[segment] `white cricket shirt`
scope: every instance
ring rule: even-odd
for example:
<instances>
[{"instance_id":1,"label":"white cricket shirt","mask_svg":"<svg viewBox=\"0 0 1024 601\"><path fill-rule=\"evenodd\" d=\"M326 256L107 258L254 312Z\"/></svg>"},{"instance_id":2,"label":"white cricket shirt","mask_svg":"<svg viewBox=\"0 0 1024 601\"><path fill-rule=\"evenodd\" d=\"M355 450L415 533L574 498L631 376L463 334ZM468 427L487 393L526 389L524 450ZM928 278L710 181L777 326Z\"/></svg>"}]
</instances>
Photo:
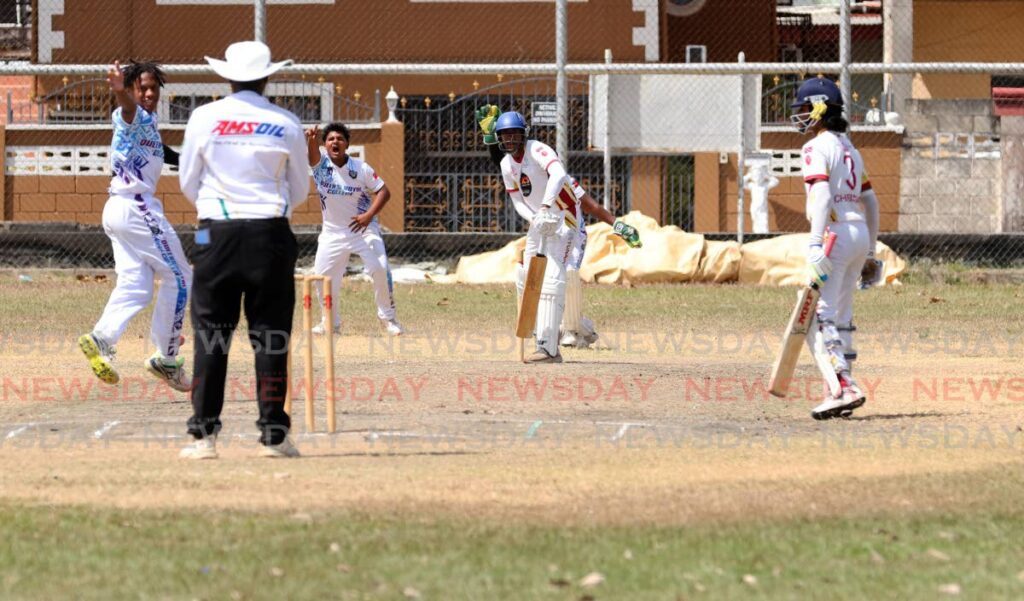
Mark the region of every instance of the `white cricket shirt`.
<instances>
[{"instance_id":1,"label":"white cricket shirt","mask_svg":"<svg viewBox=\"0 0 1024 601\"><path fill-rule=\"evenodd\" d=\"M866 221L866 212L861 196L862 191L871 189L861 156L845 134L838 134L828 131L823 131L805 144L802 149L802 171L807 192L816 181L828 181L831 196L829 220L838 222L853 221ZM810 195L808 195L807 215L810 220L811 206Z\"/></svg>"},{"instance_id":2,"label":"white cricket shirt","mask_svg":"<svg viewBox=\"0 0 1024 601\"><path fill-rule=\"evenodd\" d=\"M372 194L377 192L386 185L370 165L361 160L349 157L345 166L339 167L332 162L325 150L321 146L320 151L321 160L312 170L313 179L320 199L323 216L323 228L327 231L351 232L349 225L354 217L367 211L372 203ZM377 215L372 222L377 223Z\"/></svg>"},{"instance_id":3,"label":"white cricket shirt","mask_svg":"<svg viewBox=\"0 0 1024 601\"><path fill-rule=\"evenodd\" d=\"M146 111L141 106L137 106L133 123L126 123L122 117L122 109L119 107L112 112L113 134L111 145L111 167L114 174L109 187L109 194L129 197L138 194L154 194L164 162L163 144L157 128L157 116Z\"/></svg>"},{"instance_id":4,"label":"white cricket shirt","mask_svg":"<svg viewBox=\"0 0 1024 601\"><path fill-rule=\"evenodd\" d=\"M557 174L565 174L556 152L544 143L534 140L526 140L522 162L517 162L510 154L506 154L500 163L506 191L512 199L514 207L519 215L528 221L539 211L545 198L550 170L555 169ZM582 221L580 207L573 189L573 180L566 176L563 186L557 191L556 202L550 209L562 211L567 225L575 230Z\"/></svg>"},{"instance_id":5,"label":"white cricket shirt","mask_svg":"<svg viewBox=\"0 0 1024 601\"><path fill-rule=\"evenodd\" d=\"M184 143L180 155L179 174L182 192L196 206L199 219L254 219L290 216L294 207L305 201L309 190L309 178L306 140L299 119L290 112L274 105L262 96L250 91L243 91L194 109L186 127Z\"/></svg>"}]
</instances>

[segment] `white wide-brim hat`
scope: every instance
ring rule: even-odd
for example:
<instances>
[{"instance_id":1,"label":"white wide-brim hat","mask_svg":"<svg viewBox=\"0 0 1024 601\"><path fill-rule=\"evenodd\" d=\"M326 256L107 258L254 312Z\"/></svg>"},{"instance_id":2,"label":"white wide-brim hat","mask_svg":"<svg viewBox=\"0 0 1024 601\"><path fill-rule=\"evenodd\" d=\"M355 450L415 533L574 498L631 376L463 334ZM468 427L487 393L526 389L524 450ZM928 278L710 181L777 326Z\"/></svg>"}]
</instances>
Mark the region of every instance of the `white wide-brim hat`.
<instances>
[{"instance_id":1,"label":"white wide-brim hat","mask_svg":"<svg viewBox=\"0 0 1024 601\"><path fill-rule=\"evenodd\" d=\"M218 75L230 81L241 82L247 82L259 80L269 76L285 66L292 64L291 59L275 63L271 61L271 55L269 47L262 42L254 41L244 41L230 44L225 52L225 60L205 56L206 60Z\"/></svg>"}]
</instances>

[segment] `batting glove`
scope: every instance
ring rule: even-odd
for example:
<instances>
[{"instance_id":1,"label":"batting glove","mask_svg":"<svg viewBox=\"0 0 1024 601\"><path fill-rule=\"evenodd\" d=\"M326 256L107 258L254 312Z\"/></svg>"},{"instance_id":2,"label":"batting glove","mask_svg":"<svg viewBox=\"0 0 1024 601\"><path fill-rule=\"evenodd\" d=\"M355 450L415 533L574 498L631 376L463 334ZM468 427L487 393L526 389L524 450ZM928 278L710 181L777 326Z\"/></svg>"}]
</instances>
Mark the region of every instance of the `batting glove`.
<instances>
[{"instance_id":1,"label":"batting glove","mask_svg":"<svg viewBox=\"0 0 1024 601\"><path fill-rule=\"evenodd\" d=\"M825 254L821 244L814 244L809 247L807 256L808 266L808 270L812 283L823 284L828 280L832 272L833 266L831 261Z\"/></svg>"},{"instance_id":2,"label":"batting glove","mask_svg":"<svg viewBox=\"0 0 1024 601\"><path fill-rule=\"evenodd\" d=\"M531 227L541 236L545 237L550 236L555 234L562 222L562 217L551 212L548 207L542 205L542 208L535 214L531 223Z\"/></svg>"},{"instance_id":3,"label":"batting glove","mask_svg":"<svg viewBox=\"0 0 1024 601\"><path fill-rule=\"evenodd\" d=\"M475 114L479 127L483 134L483 140L485 144L492 145L498 142L495 132L496 121L500 113L497 106L488 104L478 108Z\"/></svg>"},{"instance_id":4,"label":"batting glove","mask_svg":"<svg viewBox=\"0 0 1024 601\"><path fill-rule=\"evenodd\" d=\"M614 233L622 238L630 248L638 248L642 247L642 242L641 242L638 230L634 227L620 220L615 220L613 227L613 233Z\"/></svg>"}]
</instances>

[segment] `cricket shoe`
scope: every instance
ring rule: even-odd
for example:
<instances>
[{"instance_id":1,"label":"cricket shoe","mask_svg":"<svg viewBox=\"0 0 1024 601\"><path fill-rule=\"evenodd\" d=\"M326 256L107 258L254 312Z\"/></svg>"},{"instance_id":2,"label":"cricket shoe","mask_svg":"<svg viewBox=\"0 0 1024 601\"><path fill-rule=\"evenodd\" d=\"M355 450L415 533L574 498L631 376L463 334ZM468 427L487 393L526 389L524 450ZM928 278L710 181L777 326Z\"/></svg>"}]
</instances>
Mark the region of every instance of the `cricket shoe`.
<instances>
[{"instance_id":1,"label":"cricket shoe","mask_svg":"<svg viewBox=\"0 0 1024 601\"><path fill-rule=\"evenodd\" d=\"M559 353L553 356L548 353L545 349L539 347L535 352L525 359L525 363L533 364L554 363L562 363L563 361L561 354Z\"/></svg>"},{"instance_id":2,"label":"cricket shoe","mask_svg":"<svg viewBox=\"0 0 1024 601\"><path fill-rule=\"evenodd\" d=\"M826 420L838 417L849 417L854 411L865 403L866 397L849 376L839 375L842 392L837 396L827 395L823 402L812 410L812 417L817 420Z\"/></svg>"},{"instance_id":3,"label":"cricket shoe","mask_svg":"<svg viewBox=\"0 0 1024 601\"><path fill-rule=\"evenodd\" d=\"M396 319L392 318L393 319L382 319L381 322L386 331L389 335L396 336L402 335L405 331L402 325Z\"/></svg>"},{"instance_id":4,"label":"cricket shoe","mask_svg":"<svg viewBox=\"0 0 1024 601\"><path fill-rule=\"evenodd\" d=\"M325 324L322 322L315 326L311 330L312 334L317 335L322 335L326 334L326 329ZM341 324L342 323L338 322L333 325L333 333L338 334L341 329Z\"/></svg>"},{"instance_id":5,"label":"cricket shoe","mask_svg":"<svg viewBox=\"0 0 1024 601\"><path fill-rule=\"evenodd\" d=\"M853 379L847 374L840 374L839 378L842 388L842 396L848 403L841 413L839 417L850 417L855 409L857 409L864 405L866 401L866 396Z\"/></svg>"},{"instance_id":6,"label":"cricket shoe","mask_svg":"<svg viewBox=\"0 0 1024 601\"><path fill-rule=\"evenodd\" d=\"M594 327L593 321L586 317L582 317L580 321L580 329L576 331L565 331L560 338L560 346L578 348L588 348L597 341L599 337Z\"/></svg>"},{"instance_id":7,"label":"cricket shoe","mask_svg":"<svg viewBox=\"0 0 1024 601\"><path fill-rule=\"evenodd\" d=\"M282 442L276 445L266 445L262 446L259 452L259 457L272 458L296 458L302 456L297 448L288 436Z\"/></svg>"},{"instance_id":8,"label":"cricket shoe","mask_svg":"<svg viewBox=\"0 0 1024 601\"><path fill-rule=\"evenodd\" d=\"M193 442L182 449L179 454L179 458L196 460L205 459L215 459L219 457L216 448L217 435L212 435L204 438L196 439Z\"/></svg>"},{"instance_id":9,"label":"cricket shoe","mask_svg":"<svg viewBox=\"0 0 1024 601\"><path fill-rule=\"evenodd\" d=\"M179 392L188 392L192 388L192 383L184 367L184 357L178 356L174 359L174 363L169 365L165 362L164 357L157 351L144 362L145 369L156 378L166 381L170 387Z\"/></svg>"},{"instance_id":10,"label":"cricket shoe","mask_svg":"<svg viewBox=\"0 0 1024 601\"><path fill-rule=\"evenodd\" d=\"M97 377L105 383L113 385L119 383L119 376L113 365L113 361L116 350L101 339L92 333L81 335L78 339L79 347L89 362L92 370Z\"/></svg>"}]
</instances>

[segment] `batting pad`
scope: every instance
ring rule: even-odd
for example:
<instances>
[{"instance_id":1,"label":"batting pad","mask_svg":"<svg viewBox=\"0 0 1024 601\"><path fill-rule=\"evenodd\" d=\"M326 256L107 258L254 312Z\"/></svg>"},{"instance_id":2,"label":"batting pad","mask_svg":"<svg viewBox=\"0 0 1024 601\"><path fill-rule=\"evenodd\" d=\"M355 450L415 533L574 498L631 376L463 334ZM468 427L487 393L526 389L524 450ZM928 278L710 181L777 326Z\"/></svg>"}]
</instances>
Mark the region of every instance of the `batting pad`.
<instances>
[{"instance_id":1,"label":"batting pad","mask_svg":"<svg viewBox=\"0 0 1024 601\"><path fill-rule=\"evenodd\" d=\"M562 320L562 330L568 332L570 331L575 332L580 329L580 321L582 314L582 282L577 269L567 269L566 274L566 286L565 305L564 314Z\"/></svg>"}]
</instances>

